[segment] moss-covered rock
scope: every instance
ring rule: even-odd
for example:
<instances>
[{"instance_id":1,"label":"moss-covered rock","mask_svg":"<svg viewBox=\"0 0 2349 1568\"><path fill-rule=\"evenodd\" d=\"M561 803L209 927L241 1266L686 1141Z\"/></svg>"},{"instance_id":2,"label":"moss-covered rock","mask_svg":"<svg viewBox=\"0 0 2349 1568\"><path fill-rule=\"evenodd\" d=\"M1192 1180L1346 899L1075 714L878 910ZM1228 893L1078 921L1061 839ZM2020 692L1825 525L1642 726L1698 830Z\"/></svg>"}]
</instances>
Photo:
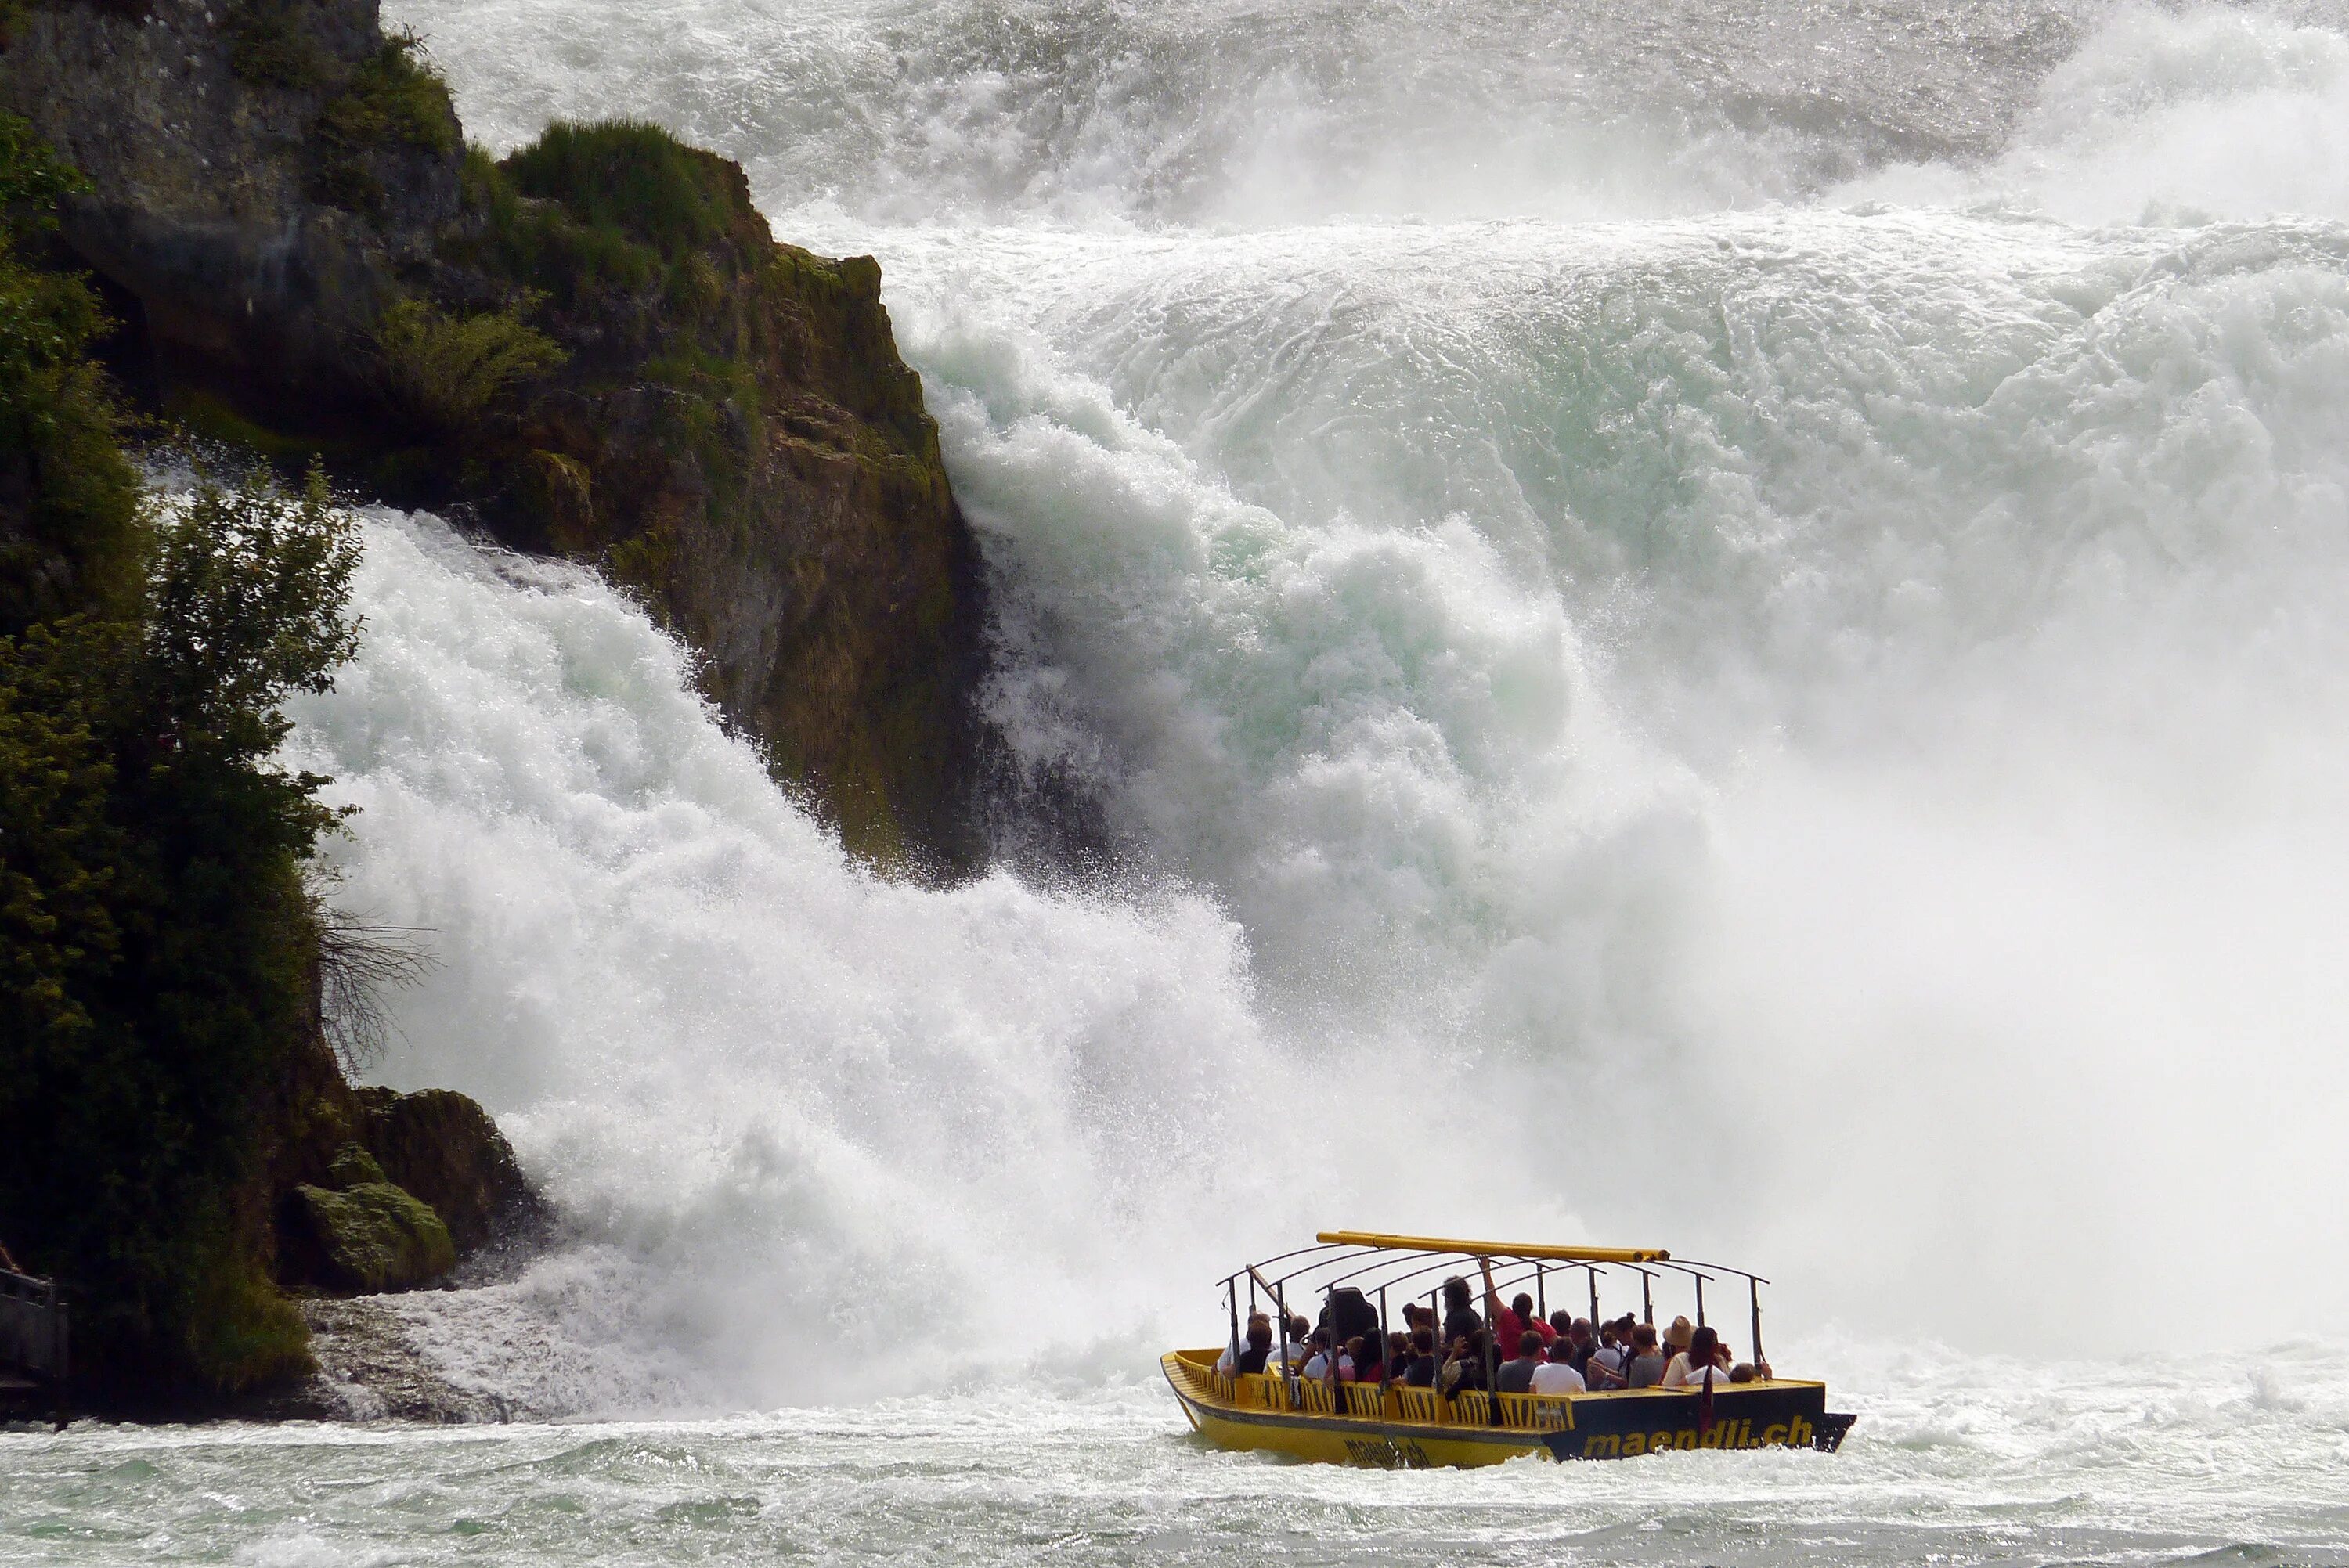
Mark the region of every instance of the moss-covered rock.
<instances>
[{"instance_id":1,"label":"moss-covered rock","mask_svg":"<svg viewBox=\"0 0 2349 1568\"><path fill-rule=\"evenodd\" d=\"M361 1185L386 1182L389 1180L374 1156L365 1148L356 1143L346 1143L328 1165L328 1185L339 1191Z\"/></svg>"},{"instance_id":2,"label":"moss-covered rock","mask_svg":"<svg viewBox=\"0 0 2349 1568\"><path fill-rule=\"evenodd\" d=\"M409 1289L438 1280L456 1265L456 1246L446 1225L431 1207L400 1187L387 1181L363 1181L337 1191L308 1184L297 1185L288 1201L292 1232L308 1243L317 1285L343 1294L368 1294Z\"/></svg>"},{"instance_id":3,"label":"moss-covered rock","mask_svg":"<svg viewBox=\"0 0 2349 1568\"><path fill-rule=\"evenodd\" d=\"M520 1170L507 1140L478 1102L455 1091L429 1089L403 1095L379 1087L357 1090L369 1147L385 1177L429 1204L444 1222L459 1251L466 1253L542 1218L543 1203Z\"/></svg>"}]
</instances>

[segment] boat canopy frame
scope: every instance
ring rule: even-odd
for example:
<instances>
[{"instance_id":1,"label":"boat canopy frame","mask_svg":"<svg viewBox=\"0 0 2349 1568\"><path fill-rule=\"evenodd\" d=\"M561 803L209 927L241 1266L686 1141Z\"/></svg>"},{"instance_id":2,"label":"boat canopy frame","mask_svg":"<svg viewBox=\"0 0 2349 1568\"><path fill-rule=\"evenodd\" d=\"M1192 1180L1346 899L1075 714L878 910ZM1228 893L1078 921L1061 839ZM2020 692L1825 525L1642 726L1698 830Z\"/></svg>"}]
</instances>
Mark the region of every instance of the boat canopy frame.
<instances>
[{"instance_id":1,"label":"boat canopy frame","mask_svg":"<svg viewBox=\"0 0 2349 1568\"><path fill-rule=\"evenodd\" d=\"M1753 1360L1764 1363L1760 1287L1772 1282L1755 1273L1723 1264L1677 1258L1662 1248L1615 1248L1456 1239L1354 1231L1319 1232L1313 1243L1248 1264L1216 1283L1227 1296L1233 1344L1240 1343L1239 1286L1247 1282L1251 1315L1256 1311L1260 1289L1283 1317L1280 1344L1287 1344L1288 1296L1292 1284L1324 1298L1343 1284L1379 1298L1381 1333L1388 1332L1387 1293L1429 1274L1494 1264L1494 1293L1533 1283L1539 1313L1547 1319L1547 1275L1552 1270L1585 1273L1588 1292L1588 1315L1595 1326L1599 1320L1599 1274L1623 1269L1641 1276L1642 1321L1654 1322L1654 1283L1665 1274L1687 1278L1694 1289L1697 1326L1706 1325L1705 1284L1725 1275L1747 1283ZM1414 1284L1405 1301L1421 1294ZM1433 1303L1440 1285L1427 1293Z\"/></svg>"}]
</instances>

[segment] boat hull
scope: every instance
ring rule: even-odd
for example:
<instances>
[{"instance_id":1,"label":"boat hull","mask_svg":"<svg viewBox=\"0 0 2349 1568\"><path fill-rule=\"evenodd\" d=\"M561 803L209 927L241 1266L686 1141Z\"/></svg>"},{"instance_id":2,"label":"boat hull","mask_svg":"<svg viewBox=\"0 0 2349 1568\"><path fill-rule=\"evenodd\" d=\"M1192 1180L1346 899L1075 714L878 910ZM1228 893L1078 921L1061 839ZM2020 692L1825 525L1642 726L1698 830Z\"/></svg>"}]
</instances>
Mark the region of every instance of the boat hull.
<instances>
[{"instance_id":1,"label":"boat hull","mask_svg":"<svg viewBox=\"0 0 2349 1568\"><path fill-rule=\"evenodd\" d=\"M1264 1379L1217 1378L1212 1372L1214 1351L1182 1351L1163 1357L1163 1370L1195 1430L1220 1449L1278 1452L1308 1460L1405 1468L1485 1465L1527 1456L1562 1460L1630 1458L1660 1451L1786 1447L1835 1450L1856 1418L1826 1410L1824 1384L1788 1380L1716 1387L1709 1410L1701 1392L1648 1389L1590 1394L1552 1400L1505 1399L1498 1413L1482 1398L1440 1402L1420 1390L1406 1396L1359 1387L1330 1390Z\"/></svg>"}]
</instances>

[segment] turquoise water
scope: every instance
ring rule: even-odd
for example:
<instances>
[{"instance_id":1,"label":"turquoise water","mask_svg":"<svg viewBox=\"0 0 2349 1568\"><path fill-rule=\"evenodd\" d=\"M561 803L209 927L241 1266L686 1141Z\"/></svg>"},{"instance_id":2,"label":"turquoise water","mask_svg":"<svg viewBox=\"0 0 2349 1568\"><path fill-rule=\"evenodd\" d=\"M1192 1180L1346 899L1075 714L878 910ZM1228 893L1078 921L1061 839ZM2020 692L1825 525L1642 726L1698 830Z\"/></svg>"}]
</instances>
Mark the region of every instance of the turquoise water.
<instances>
[{"instance_id":1,"label":"turquoise water","mask_svg":"<svg viewBox=\"0 0 2349 1568\"><path fill-rule=\"evenodd\" d=\"M226 1562L274 1565L822 1561L1164 1563L1260 1559L1301 1563L2338 1563L2349 1560L2349 1355L2302 1342L2258 1354L2114 1366L1961 1358L1943 1353L1848 1354L1842 1381L1865 1418L1842 1453L1718 1453L1563 1467L1528 1460L1475 1472L1372 1472L1215 1453L1185 1435L1170 1396L1142 1382L922 1398L722 1419L460 1429L214 1428L181 1430L78 1429L64 1439L5 1437L0 1557L63 1563Z\"/></svg>"}]
</instances>

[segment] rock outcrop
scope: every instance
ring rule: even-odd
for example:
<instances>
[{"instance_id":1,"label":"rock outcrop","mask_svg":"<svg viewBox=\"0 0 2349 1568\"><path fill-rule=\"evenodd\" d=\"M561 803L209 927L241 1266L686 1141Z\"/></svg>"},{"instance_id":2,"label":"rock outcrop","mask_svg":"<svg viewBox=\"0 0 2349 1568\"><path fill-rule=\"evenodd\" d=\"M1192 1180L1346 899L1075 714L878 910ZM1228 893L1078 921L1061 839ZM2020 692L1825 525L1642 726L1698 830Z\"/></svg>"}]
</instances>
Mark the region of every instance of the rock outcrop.
<instances>
[{"instance_id":1,"label":"rock outcrop","mask_svg":"<svg viewBox=\"0 0 2349 1568\"><path fill-rule=\"evenodd\" d=\"M276 1283L296 1295L347 1295L403 1290L435 1282L465 1259L509 1243L528 1244L543 1232L548 1217L543 1202L521 1171L507 1140L478 1102L454 1090L430 1089L407 1094L378 1087L353 1088L322 1038L304 1049L264 1123L281 1132L281 1140L258 1168L254 1200L269 1208Z\"/></svg>"},{"instance_id":2,"label":"rock outcrop","mask_svg":"<svg viewBox=\"0 0 2349 1568\"><path fill-rule=\"evenodd\" d=\"M355 1182L338 1190L300 1183L288 1197L286 1233L306 1257L301 1272L333 1290L350 1295L403 1291L439 1280L457 1265L457 1251L448 1228L431 1207L395 1183L375 1181Z\"/></svg>"},{"instance_id":3,"label":"rock outcrop","mask_svg":"<svg viewBox=\"0 0 2349 1568\"><path fill-rule=\"evenodd\" d=\"M469 1254L491 1243L538 1225L544 1218L543 1202L520 1171L507 1140L477 1101L452 1090L429 1089L403 1095L384 1088L361 1088L354 1096L364 1118L366 1149L379 1164L379 1180L393 1183L427 1203L445 1224L457 1250Z\"/></svg>"},{"instance_id":4,"label":"rock outcrop","mask_svg":"<svg viewBox=\"0 0 2349 1568\"><path fill-rule=\"evenodd\" d=\"M871 258L831 261L775 242L737 167L642 125L563 127L499 163L465 149L445 93L410 41L383 36L373 0L16 0L0 56L0 106L27 117L91 181L66 208L62 242L105 281L126 326L117 360L167 411L196 429L291 460L319 450L346 482L394 502L460 508L512 546L596 563L705 657L707 692L856 850L895 863L957 870L979 858L973 816L982 612L975 546L952 497L917 379L898 357Z\"/></svg>"}]
</instances>

